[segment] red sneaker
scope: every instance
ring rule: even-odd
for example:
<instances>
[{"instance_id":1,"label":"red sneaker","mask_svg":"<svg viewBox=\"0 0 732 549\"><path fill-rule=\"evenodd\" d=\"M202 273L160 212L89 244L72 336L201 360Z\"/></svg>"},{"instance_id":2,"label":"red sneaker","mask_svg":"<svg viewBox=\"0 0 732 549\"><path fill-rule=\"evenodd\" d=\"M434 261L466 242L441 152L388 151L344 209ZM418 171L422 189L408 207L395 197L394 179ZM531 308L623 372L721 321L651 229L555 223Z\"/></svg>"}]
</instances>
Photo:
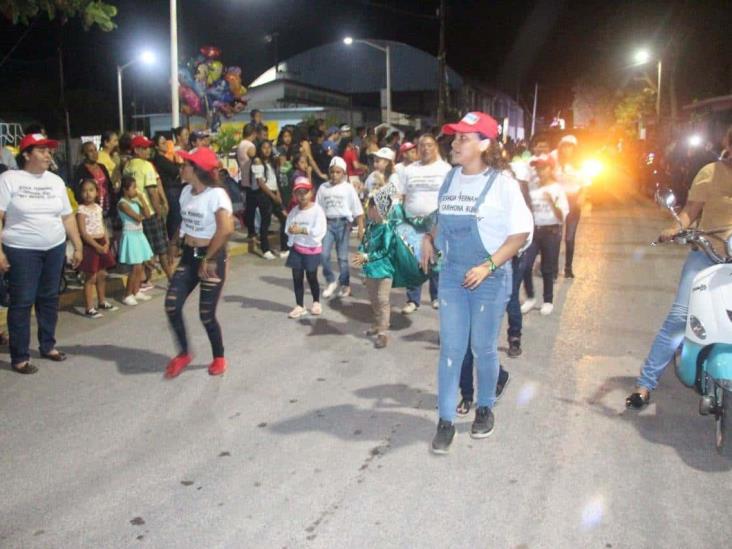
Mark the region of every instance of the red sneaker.
<instances>
[{"instance_id":1,"label":"red sneaker","mask_svg":"<svg viewBox=\"0 0 732 549\"><path fill-rule=\"evenodd\" d=\"M214 359L214 361L210 365L208 369L209 374L213 376L223 375L227 368L227 360L223 357L219 357Z\"/></svg>"},{"instance_id":2,"label":"red sneaker","mask_svg":"<svg viewBox=\"0 0 732 549\"><path fill-rule=\"evenodd\" d=\"M168 364L166 368L164 376L170 379L177 377L191 362L193 357L189 354L180 354L173 358Z\"/></svg>"}]
</instances>

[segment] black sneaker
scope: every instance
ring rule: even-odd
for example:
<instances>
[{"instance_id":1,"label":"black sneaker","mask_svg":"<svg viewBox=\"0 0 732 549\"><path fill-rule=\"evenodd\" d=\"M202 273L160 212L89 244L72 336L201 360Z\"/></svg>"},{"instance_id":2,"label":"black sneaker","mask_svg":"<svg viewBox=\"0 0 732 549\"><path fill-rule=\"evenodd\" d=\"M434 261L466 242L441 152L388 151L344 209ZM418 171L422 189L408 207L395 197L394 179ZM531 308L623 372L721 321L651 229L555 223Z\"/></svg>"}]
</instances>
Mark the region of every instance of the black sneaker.
<instances>
[{"instance_id":1,"label":"black sneaker","mask_svg":"<svg viewBox=\"0 0 732 549\"><path fill-rule=\"evenodd\" d=\"M508 339L509 347L507 353L508 357L512 358L516 358L522 354L521 342L521 338L515 336Z\"/></svg>"},{"instance_id":2,"label":"black sneaker","mask_svg":"<svg viewBox=\"0 0 732 549\"><path fill-rule=\"evenodd\" d=\"M450 446L455 436L456 430L453 424L445 420L440 419L438 423L436 435L433 439L431 447L434 454L447 454Z\"/></svg>"},{"instance_id":3,"label":"black sneaker","mask_svg":"<svg viewBox=\"0 0 732 549\"><path fill-rule=\"evenodd\" d=\"M491 409L487 407L480 407L476 408L476 412L475 419L471 427L470 437L477 439L487 438L493 431L494 425L494 417Z\"/></svg>"},{"instance_id":4,"label":"black sneaker","mask_svg":"<svg viewBox=\"0 0 732 549\"><path fill-rule=\"evenodd\" d=\"M97 309L101 311L105 311L112 312L116 311L120 308L106 301L99 303Z\"/></svg>"},{"instance_id":5,"label":"black sneaker","mask_svg":"<svg viewBox=\"0 0 732 549\"><path fill-rule=\"evenodd\" d=\"M103 316L97 309L93 308L86 310L84 315L86 318L93 319L99 319L103 317Z\"/></svg>"},{"instance_id":6,"label":"black sneaker","mask_svg":"<svg viewBox=\"0 0 732 549\"><path fill-rule=\"evenodd\" d=\"M500 399L503 393L505 388L510 381L510 377L509 372L500 367L498 379L496 387L496 402Z\"/></svg>"}]
</instances>

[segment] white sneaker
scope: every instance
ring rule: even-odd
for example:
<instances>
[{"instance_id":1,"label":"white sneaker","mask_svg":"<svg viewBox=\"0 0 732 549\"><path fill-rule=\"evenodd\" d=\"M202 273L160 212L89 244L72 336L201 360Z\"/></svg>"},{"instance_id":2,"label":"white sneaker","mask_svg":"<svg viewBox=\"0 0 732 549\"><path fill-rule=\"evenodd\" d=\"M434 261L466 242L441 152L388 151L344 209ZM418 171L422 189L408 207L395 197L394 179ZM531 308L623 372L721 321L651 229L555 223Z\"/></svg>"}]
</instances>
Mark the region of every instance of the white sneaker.
<instances>
[{"instance_id":1,"label":"white sneaker","mask_svg":"<svg viewBox=\"0 0 732 549\"><path fill-rule=\"evenodd\" d=\"M318 302L314 302L310 310L312 314L317 316L322 314L322 308L320 303Z\"/></svg>"},{"instance_id":2,"label":"white sneaker","mask_svg":"<svg viewBox=\"0 0 732 549\"><path fill-rule=\"evenodd\" d=\"M293 319L297 319L302 317L308 314L308 312L305 308L300 306L296 306L288 315L288 318Z\"/></svg>"},{"instance_id":3,"label":"white sneaker","mask_svg":"<svg viewBox=\"0 0 732 549\"><path fill-rule=\"evenodd\" d=\"M408 315L414 313L418 308L416 304L412 302L408 302L401 310L402 314Z\"/></svg>"},{"instance_id":4,"label":"white sneaker","mask_svg":"<svg viewBox=\"0 0 732 549\"><path fill-rule=\"evenodd\" d=\"M274 260L276 257L272 252L268 250L267 252L264 252L262 257L266 260Z\"/></svg>"},{"instance_id":5,"label":"white sneaker","mask_svg":"<svg viewBox=\"0 0 732 549\"><path fill-rule=\"evenodd\" d=\"M279 253L279 257L283 259L289 258L288 257L290 252L288 251L282 251Z\"/></svg>"},{"instance_id":6,"label":"white sneaker","mask_svg":"<svg viewBox=\"0 0 732 549\"><path fill-rule=\"evenodd\" d=\"M134 295L127 295L122 301L123 304L130 306L134 306L138 305L138 301L136 299Z\"/></svg>"},{"instance_id":7,"label":"white sneaker","mask_svg":"<svg viewBox=\"0 0 732 549\"><path fill-rule=\"evenodd\" d=\"M350 286L344 286L339 289L338 293L338 297L342 298L347 297L351 295L351 290Z\"/></svg>"},{"instance_id":8,"label":"white sneaker","mask_svg":"<svg viewBox=\"0 0 732 549\"><path fill-rule=\"evenodd\" d=\"M553 311L554 305L553 307L553 303L544 303L541 308L540 310L540 314L546 316L551 315Z\"/></svg>"},{"instance_id":9,"label":"white sneaker","mask_svg":"<svg viewBox=\"0 0 732 549\"><path fill-rule=\"evenodd\" d=\"M329 283L325 289L322 294L324 298L329 298L333 295L337 288L338 287L336 281Z\"/></svg>"},{"instance_id":10,"label":"white sneaker","mask_svg":"<svg viewBox=\"0 0 732 549\"><path fill-rule=\"evenodd\" d=\"M536 303L536 299L534 298L527 298L521 306L521 312L522 314L526 314L528 313L535 307Z\"/></svg>"},{"instance_id":11,"label":"white sneaker","mask_svg":"<svg viewBox=\"0 0 732 549\"><path fill-rule=\"evenodd\" d=\"M141 301L148 301L152 300L152 297L143 293L141 291L134 295L134 297L138 302Z\"/></svg>"},{"instance_id":12,"label":"white sneaker","mask_svg":"<svg viewBox=\"0 0 732 549\"><path fill-rule=\"evenodd\" d=\"M434 299L431 304L433 309L438 310L440 305L438 299Z\"/></svg>"}]
</instances>

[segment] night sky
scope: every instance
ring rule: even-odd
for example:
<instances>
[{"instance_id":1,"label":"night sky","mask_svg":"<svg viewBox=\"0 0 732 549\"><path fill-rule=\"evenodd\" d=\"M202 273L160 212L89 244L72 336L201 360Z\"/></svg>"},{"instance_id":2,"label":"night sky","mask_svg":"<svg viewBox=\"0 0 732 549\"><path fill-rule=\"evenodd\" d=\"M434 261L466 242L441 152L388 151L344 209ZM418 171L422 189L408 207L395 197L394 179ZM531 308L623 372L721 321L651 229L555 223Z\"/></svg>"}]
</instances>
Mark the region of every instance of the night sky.
<instances>
[{"instance_id":1,"label":"night sky","mask_svg":"<svg viewBox=\"0 0 732 549\"><path fill-rule=\"evenodd\" d=\"M447 48L449 65L460 73L499 88L529 104L535 81L540 85L540 112L548 115L571 104L573 83L581 77L617 87L630 79L629 60L635 47L645 45L663 54L668 67L676 58L676 75L681 105L696 97L732 93L732 10L728 1L684 2L658 1L600 1L538 0L534 2L448 0ZM158 111L167 108L168 0L119 0L118 29L109 34L96 30L84 32L76 21L62 27L38 20L0 70L4 98L0 113L23 112L46 118L51 130L58 122L58 63L54 55L60 41L63 45L68 95L72 113L72 133L81 133L116 125L115 64L125 62L146 46L160 52L161 65L156 68L135 67L126 72L126 101L136 100L137 110ZM221 47L223 64L242 66L246 84L274 63L274 52L264 35L278 30L280 60L318 45L350 36L401 41L434 54L438 46L437 0L179 0L179 54L187 59L204 43ZM0 26L0 53L4 57L27 29L4 22Z\"/></svg>"}]
</instances>

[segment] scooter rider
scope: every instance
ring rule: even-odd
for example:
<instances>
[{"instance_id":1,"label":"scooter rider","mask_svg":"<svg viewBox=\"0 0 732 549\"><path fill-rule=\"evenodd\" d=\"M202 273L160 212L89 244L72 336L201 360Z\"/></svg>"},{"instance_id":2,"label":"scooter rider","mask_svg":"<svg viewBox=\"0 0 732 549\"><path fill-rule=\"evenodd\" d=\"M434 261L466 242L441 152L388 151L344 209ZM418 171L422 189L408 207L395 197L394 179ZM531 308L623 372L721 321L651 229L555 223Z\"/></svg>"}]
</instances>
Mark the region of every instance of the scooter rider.
<instances>
[{"instance_id":1,"label":"scooter rider","mask_svg":"<svg viewBox=\"0 0 732 549\"><path fill-rule=\"evenodd\" d=\"M688 305L692 282L697 274L713 264L703 251L691 251L683 267L676 297L669 313L655 339L641 370L634 392L626 398L626 406L635 409L643 409L650 402L650 392L656 388L660 376L683 340L688 313ZM720 159L703 167L696 176L690 189L687 203L679 215L682 227L677 223L662 232L659 241L668 241L682 229L686 229L699 219L699 229L706 231L732 226L732 160L727 159L732 151L732 125L727 131L724 141L725 151ZM713 242L716 251L725 255L723 240ZM732 232L732 228L718 235L726 240Z\"/></svg>"}]
</instances>

